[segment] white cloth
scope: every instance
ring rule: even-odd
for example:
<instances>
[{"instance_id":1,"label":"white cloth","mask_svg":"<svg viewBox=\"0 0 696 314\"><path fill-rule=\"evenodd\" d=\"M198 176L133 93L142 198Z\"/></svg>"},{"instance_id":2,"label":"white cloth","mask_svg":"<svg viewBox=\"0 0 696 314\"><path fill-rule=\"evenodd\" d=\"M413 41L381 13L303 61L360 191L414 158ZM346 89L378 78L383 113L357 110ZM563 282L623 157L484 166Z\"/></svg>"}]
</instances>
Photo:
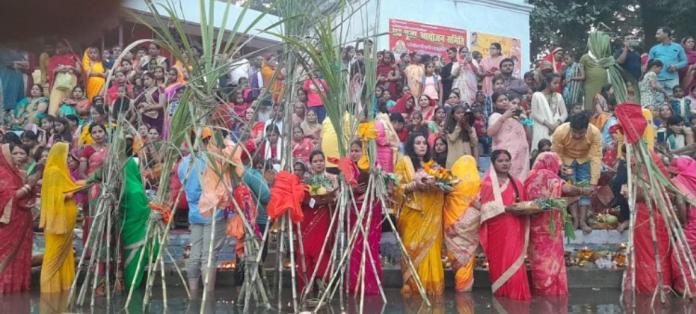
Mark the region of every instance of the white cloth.
<instances>
[{"instance_id":1,"label":"white cloth","mask_svg":"<svg viewBox=\"0 0 696 314\"><path fill-rule=\"evenodd\" d=\"M544 122L550 123L554 123L558 125L562 124L568 117L566 105L561 94L554 92L550 99L551 99L551 105L545 95L541 92L535 92L532 98L531 111L531 117L534 123L533 124L532 133L533 133L531 150L537 149L539 141L543 139L551 139L551 134L549 134L549 129L544 124Z\"/></svg>"},{"instance_id":2,"label":"white cloth","mask_svg":"<svg viewBox=\"0 0 696 314\"><path fill-rule=\"evenodd\" d=\"M231 68L230 75L232 84L238 84L240 78L244 77L248 79L248 74L251 67L250 62L245 58L235 61L231 64Z\"/></svg>"}]
</instances>

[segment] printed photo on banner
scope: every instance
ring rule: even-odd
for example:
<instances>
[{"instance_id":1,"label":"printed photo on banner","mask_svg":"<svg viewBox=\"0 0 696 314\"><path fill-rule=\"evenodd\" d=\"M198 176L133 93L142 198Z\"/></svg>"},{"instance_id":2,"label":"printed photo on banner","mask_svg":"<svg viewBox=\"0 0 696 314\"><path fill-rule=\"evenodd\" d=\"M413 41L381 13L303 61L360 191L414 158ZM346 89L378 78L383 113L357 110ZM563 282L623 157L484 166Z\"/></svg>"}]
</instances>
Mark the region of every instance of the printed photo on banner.
<instances>
[{"instance_id":1,"label":"printed photo on banner","mask_svg":"<svg viewBox=\"0 0 696 314\"><path fill-rule=\"evenodd\" d=\"M515 64L514 76L521 77L521 62L522 58L521 51L521 44L519 39L495 35L478 32L471 32L471 38L469 43L469 47L472 52L478 51L484 56L489 56L489 48L492 43L500 43L502 50L502 54L506 57L512 59Z\"/></svg>"},{"instance_id":2,"label":"printed photo on banner","mask_svg":"<svg viewBox=\"0 0 696 314\"><path fill-rule=\"evenodd\" d=\"M467 34L466 30L402 20L389 19L389 40L390 50L394 52L397 56L403 53L417 51L424 54L437 55L442 58L446 58L446 50L450 47L459 47L467 45Z\"/></svg>"}]
</instances>

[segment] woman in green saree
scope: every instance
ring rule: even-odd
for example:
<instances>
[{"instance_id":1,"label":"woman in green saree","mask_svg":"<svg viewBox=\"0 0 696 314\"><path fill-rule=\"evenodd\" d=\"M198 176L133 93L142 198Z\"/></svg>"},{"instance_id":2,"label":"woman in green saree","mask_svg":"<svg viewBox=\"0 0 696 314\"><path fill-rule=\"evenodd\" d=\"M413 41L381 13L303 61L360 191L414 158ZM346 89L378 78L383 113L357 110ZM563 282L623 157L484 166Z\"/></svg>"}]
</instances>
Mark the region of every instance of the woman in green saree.
<instances>
[{"instance_id":1,"label":"woman in green saree","mask_svg":"<svg viewBox=\"0 0 696 314\"><path fill-rule=\"evenodd\" d=\"M16 107L10 111L12 129L22 130L27 123L38 124L42 117L46 112L48 108L48 98L44 97L43 93L43 89L40 85L36 84L31 88L29 97L24 98L18 102Z\"/></svg>"},{"instance_id":2,"label":"woman in green saree","mask_svg":"<svg viewBox=\"0 0 696 314\"><path fill-rule=\"evenodd\" d=\"M145 192L140 169L134 158L130 158L127 162L125 169L124 188L120 209L120 224L122 231L123 247L125 260L124 264L125 284L129 290L132 286L138 288L141 283L145 266L148 261L147 256L143 257L141 263L140 271L137 271L141 254L147 254L150 250L149 246L146 246L146 234L151 210L148 206L149 200Z\"/></svg>"}]
</instances>

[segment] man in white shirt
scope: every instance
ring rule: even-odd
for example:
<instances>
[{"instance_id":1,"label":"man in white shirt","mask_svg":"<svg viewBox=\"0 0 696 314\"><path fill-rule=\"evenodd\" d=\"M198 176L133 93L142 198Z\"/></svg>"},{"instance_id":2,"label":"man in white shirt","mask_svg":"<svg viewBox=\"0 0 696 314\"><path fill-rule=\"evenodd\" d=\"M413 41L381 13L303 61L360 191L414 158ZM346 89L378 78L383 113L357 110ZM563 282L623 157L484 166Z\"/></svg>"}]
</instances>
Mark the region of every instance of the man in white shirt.
<instances>
[{"instance_id":1,"label":"man in white shirt","mask_svg":"<svg viewBox=\"0 0 696 314\"><path fill-rule=\"evenodd\" d=\"M245 58L240 59L241 55L238 51L231 59L230 62L232 62L231 66L230 75L231 83L237 85L239 84L239 79L243 77L248 78L248 74L251 67L250 61Z\"/></svg>"}]
</instances>

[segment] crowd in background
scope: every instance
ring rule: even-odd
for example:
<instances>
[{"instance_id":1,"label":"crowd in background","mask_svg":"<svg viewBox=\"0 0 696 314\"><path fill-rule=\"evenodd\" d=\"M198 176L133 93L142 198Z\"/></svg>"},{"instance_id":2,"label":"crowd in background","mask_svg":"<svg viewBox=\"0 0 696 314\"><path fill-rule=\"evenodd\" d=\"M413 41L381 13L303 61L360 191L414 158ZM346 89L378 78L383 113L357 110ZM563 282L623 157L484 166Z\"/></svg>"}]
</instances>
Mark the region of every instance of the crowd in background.
<instances>
[{"instance_id":1,"label":"crowd in background","mask_svg":"<svg viewBox=\"0 0 696 314\"><path fill-rule=\"evenodd\" d=\"M618 104L603 62L590 52L579 57L556 47L531 71L519 76L515 71L515 61L502 55L500 43L491 44L488 57L464 47L450 47L444 56L430 56L416 51L396 56L388 50L377 51L369 40L343 49L342 62L337 67L350 73L349 95L356 114L344 113L345 122L366 123L368 107L374 108L376 163L385 173L395 173L402 184L393 187L391 207L398 213L397 230L428 294L444 294L443 255L452 261L457 291L470 291L473 281L474 253L480 243L488 259L494 295L526 300L532 298L524 264L525 256L531 260L533 291L539 295L567 295L562 232L549 232L550 220L562 221L560 212L538 214L528 219L505 213L505 208L522 201L569 196L573 227L587 233L592 231L585 218L595 209L621 208L619 231L628 227L628 207L619 190L626 180L626 161L622 160L621 139L609 131L618 122L614 112ZM181 60L165 57L158 45L152 44L127 51L118 64L114 59L123 53L119 45L104 50L90 46L79 56L66 41L58 40L38 56L8 49L0 51L3 117L0 201L5 205L0 224L0 257L11 262L0 264L0 293L9 293L29 289L34 214L28 208L39 207L46 245L41 282L42 293L67 290L74 276L72 240L78 209L84 218L83 239L87 239L99 195L99 169L109 155L108 118L124 114L132 124L126 180L127 199L122 207L124 250L146 255L140 242L149 214L146 190L156 190L162 171L172 171L172 199L183 188L182 210L187 210L192 242L187 272L191 289L198 289L200 275L216 270L206 268L209 247L219 253L224 243L227 215L219 210L230 206L230 201L213 181L210 161L200 156L184 155L173 169L162 169L165 143L169 138L170 122L190 78L191 60L199 59L201 50L194 47L192 59L185 54ZM269 227L265 207L274 200L272 190L293 181L280 170L291 162L294 176L305 182L322 182L330 191L338 188L337 174L360 178L364 144L356 138L339 138L322 100L329 87L320 71L310 70L299 81L292 103L283 102L285 73L281 56L269 53L250 60L232 55L230 73L220 78L222 102L215 111L222 131L206 129L195 139L244 165L237 173L249 190L239 195L254 195L258 212L253 219L258 233ZM692 36L673 43L669 28L660 28L656 35L660 43L643 56L630 41L615 52L614 61L634 77L638 86L626 81L629 100L638 95L649 130L643 135L651 147L672 158L677 179L690 197L696 184L692 114L696 109L696 53ZM323 281L331 246L322 246L331 227L330 205L304 206L301 228L305 260L308 273L318 269L317 283ZM383 218L381 206L374 205L368 237L370 254L375 260L386 254L379 244ZM443 192L423 170L434 165L450 170L460 181L452 191ZM366 271L365 293L376 295L381 268L379 261L373 271ZM127 263L115 278L129 286L136 275L136 265ZM352 252L350 283L358 282L362 248ZM678 201L688 234L696 234L689 205ZM418 289L411 272L403 262L404 294ZM350 166L339 161L339 140L350 146ZM365 95L365 76L376 75L375 95ZM597 192L603 185L614 192L610 202L602 201ZM359 182L351 188L361 203L367 183ZM365 73L366 58L377 57L376 73ZM210 140L218 133L226 138L224 146L215 148ZM287 106L292 106L292 120L283 120ZM291 156L284 156L284 142L291 142ZM284 134L284 123L292 123L291 134ZM216 243L210 246L210 233L215 232ZM245 147L233 154L235 144ZM212 219L220 221L212 231ZM113 79L105 85L110 72Z\"/></svg>"}]
</instances>

